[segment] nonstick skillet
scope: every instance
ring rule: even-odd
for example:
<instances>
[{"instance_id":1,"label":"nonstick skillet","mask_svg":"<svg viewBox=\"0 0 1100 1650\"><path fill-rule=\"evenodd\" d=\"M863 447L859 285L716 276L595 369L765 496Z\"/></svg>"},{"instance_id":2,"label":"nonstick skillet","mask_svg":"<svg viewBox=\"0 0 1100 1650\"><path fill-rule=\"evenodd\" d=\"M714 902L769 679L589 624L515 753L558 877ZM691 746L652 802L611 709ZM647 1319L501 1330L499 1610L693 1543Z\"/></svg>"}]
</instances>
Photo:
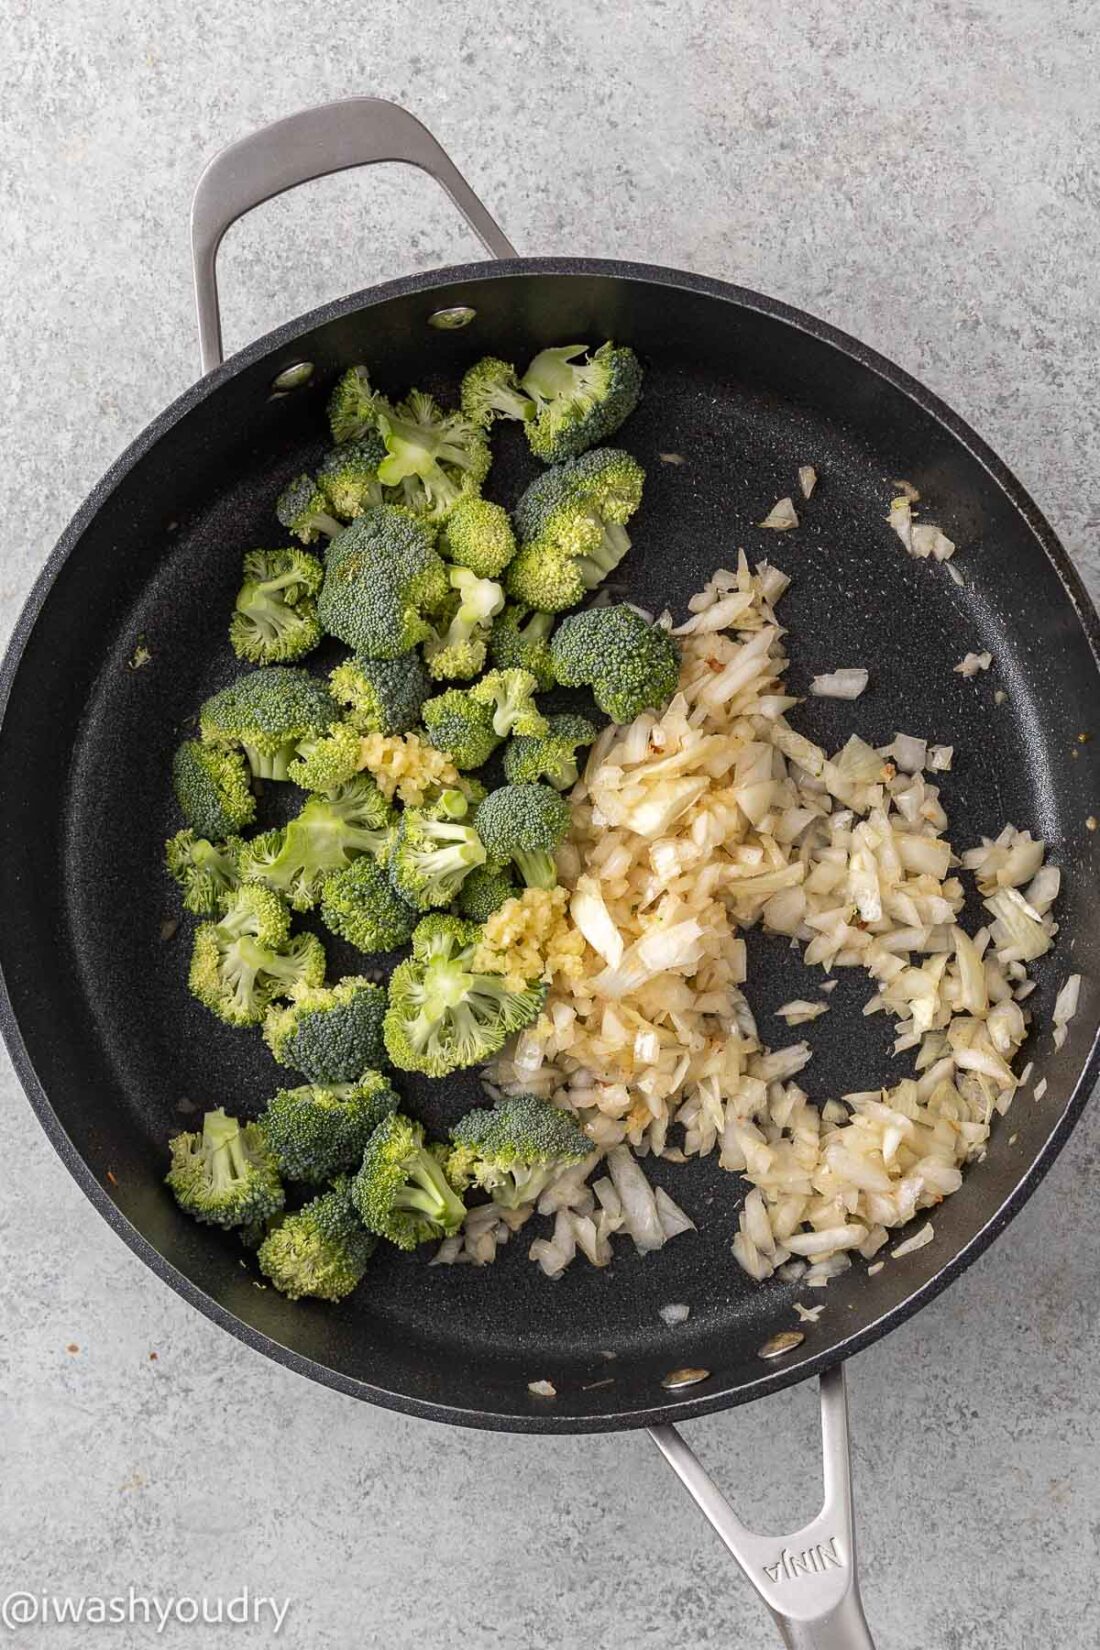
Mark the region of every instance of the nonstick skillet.
<instances>
[{"instance_id":1,"label":"nonstick skillet","mask_svg":"<svg viewBox=\"0 0 1100 1650\"><path fill-rule=\"evenodd\" d=\"M437 1420L495 1429L560 1432L647 1426L776 1616L788 1644L825 1650L870 1646L856 1587L841 1361L929 1302L1001 1232L1049 1167L1083 1107L1096 1066L1100 917L1092 733L1100 730L1098 620L1066 555L1022 486L956 415L891 363L819 321L745 289L662 268L596 260L521 259L423 126L395 105L359 98L292 116L221 153L202 176L192 214L203 378L154 421L99 483L54 550L18 623L0 678L0 954L3 1033L32 1106L61 1156L96 1207L151 1268L209 1316L270 1357L350 1395ZM875 685L857 707L812 700L798 713L803 730L834 747L854 729L880 744L900 729L956 746L956 766L943 785L955 841L969 843L1011 821L1046 838L1063 873L1058 945L1036 968L1035 1031L1025 1053L1048 1086L1040 1103L1023 1096L967 1184L935 1213L935 1241L869 1277L860 1265L829 1284L827 1313L795 1334L791 1284L754 1285L731 1260L740 1183L707 1159L652 1169L694 1216L700 1231L643 1260L622 1251L603 1272L578 1264L551 1285L513 1243L490 1269L427 1267L427 1255L379 1257L367 1285L339 1307L290 1302L253 1284L237 1246L182 1216L163 1186L166 1139L207 1103L259 1109L276 1079L261 1042L219 1026L186 993L187 940L161 938L173 902L162 872L162 841L176 826L167 777L173 747L201 699L235 673L224 632L244 548L273 542L272 498L322 451L326 392L341 369L365 359L382 389L449 389L482 353L522 359L546 344L611 337L634 346L646 365L646 395L621 437L649 470L627 569L632 600L677 609L742 543L794 576L781 614L791 633L793 691L836 664L870 666ZM214 261L224 230L255 204L312 177L375 161L405 161L435 176L497 261L399 279L316 310L222 362ZM814 1374L822 1375L827 1497L821 1517L792 1537L762 1539L741 1529L671 1423L756 1398ZM866 983L842 974L831 1015L815 1026L810 1088L820 1097L893 1079L884 1019L861 1018ZM911 561L882 522L894 477L914 482L959 550L960 588L939 564ZM799 989L800 965L784 945L750 935L751 999L765 1015ZM803 529L781 537L752 528L805 463L823 478ZM412 1107L438 1128L476 1099L475 1075L405 1089ZM503 432L490 484L510 501L535 467L516 431ZM1080 1010L1059 1052L1048 1034L1054 992L1071 968L1085 977ZM966 683L951 668L968 649L993 654L990 676ZM659 1306L689 1301L688 1324L666 1327ZM357 957L332 950L334 966L354 972ZM551 1381L555 1398L529 1393L531 1380Z\"/></svg>"}]
</instances>

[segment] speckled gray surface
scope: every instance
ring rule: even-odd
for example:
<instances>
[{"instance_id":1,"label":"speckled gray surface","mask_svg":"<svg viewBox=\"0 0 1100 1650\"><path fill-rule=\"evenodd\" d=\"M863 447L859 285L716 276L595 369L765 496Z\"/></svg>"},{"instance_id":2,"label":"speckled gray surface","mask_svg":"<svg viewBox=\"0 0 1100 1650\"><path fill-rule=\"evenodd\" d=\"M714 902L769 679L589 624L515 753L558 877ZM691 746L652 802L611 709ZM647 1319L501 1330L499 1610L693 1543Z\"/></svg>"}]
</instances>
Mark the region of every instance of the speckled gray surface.
<instances>
[{"instance_id":1,"label":"speckled gray surface","mask_svg":"<svg viewBox=\"0 0 1100 1650\"><path fill-rule=\"evenodd\" d=\"M196 370L184 224L198 165L220 144L309 101L369 91L407 101L438 133L522 251L639 257L737 279L829 317L920 375L979 428L1022 477L1099 590L1094 476L1100 456L1096 396L1099 29L1080 0L758 0L527 5L429 6L254 0L223 8L76 0L64 9L3 0L5 163L0 173L5 531L0 600L8 624L59 529L111 457ZM52 1154L5 1066L2 1256L0 1591L264 1593L294 1600L278 1642L298 1649L420 1641L488 1647L771 1644L767 1620L642 1436L551 1442L441 1430L355 1405L250 1355L153 1280L93 1213ZM1100 1529L1100 1243L1093 1214L1100 1131L1095 1108L1013 1230L951 1292L851 1368L865 1601L882 1650L1092 1650L1100 1636L1094 1569ZM378 173L332 180L265 208L227 240L223 284L230 346L323 299L390 274L471 256L474 246L425 178ZM693 1426L690 1435L746 1515L774 1528L812 1500L816 1427L812 1394L807 1390ZM271 1641L270 1627L169 1627L163 1639L221 1647ZM87 1631L57 1627L0 1634L19 1647L85 1645ZM119 1649L154 1642L152 1626L100 1628Z\"/></svg>"}]
</instances>

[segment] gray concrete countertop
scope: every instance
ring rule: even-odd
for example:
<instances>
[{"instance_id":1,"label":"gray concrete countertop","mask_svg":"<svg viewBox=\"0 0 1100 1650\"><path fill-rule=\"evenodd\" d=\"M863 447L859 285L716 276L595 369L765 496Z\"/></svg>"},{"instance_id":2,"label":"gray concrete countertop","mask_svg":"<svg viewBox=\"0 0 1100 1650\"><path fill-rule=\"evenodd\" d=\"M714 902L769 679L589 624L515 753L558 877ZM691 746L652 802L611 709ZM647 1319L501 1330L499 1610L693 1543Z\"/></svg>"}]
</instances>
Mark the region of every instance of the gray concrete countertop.
<instances>
[{"instance_id":1,"label":"gray concrete countertop","mask_svg":"<svg viewBox=\"0 0 1100 1650\"><path fill-rule=\"evenodd\" d=\"M1099 591L1097 362L1100 30L1082 0L685 0L559 0L555 6L264 1L182 8L162 0L1 0L5 162L0 172L3 491L0 623L9 626L56 534L110 459L197 371L185 231L189 194L201 162L223 143L305 103L369 91L407 102L435 130L523 252L636 257L738 280L825 316L900 362L968 417L1021 476ZM264 1592L294 1600L278 1642L294 1649L411 1644L599 1647L771 1645L771 1625L643 1436L544 1441L437 1429L355 1404L249 1354L154 1280L96 1216L55 1158L5 1066L3 1088L0 1592ZM850 1368L865 1594L882 1650L1092 1650L1100 1638L1095 1569L1100 1522L1100 1225L1094 1217L1100 1111L1092 1109L1052 1174L1008 1234L954 1289ZM262 209L226 242L223 290L230 348L326 298L395 274L477 255L471 240L425 177L380 173L332 180ZM815 1495L814 1396L803 1391L689 1428L689 1435L746 1515L774 1528ZM270 1641L269 1627L169 1627L162 1639L220 1649ZM94 1639L88 1630L56 1626L3 1634L14 1645L62 1650ZM152 1626L100 1628L118 1650L156 1642Z\"/></svg>"}]
</instances>

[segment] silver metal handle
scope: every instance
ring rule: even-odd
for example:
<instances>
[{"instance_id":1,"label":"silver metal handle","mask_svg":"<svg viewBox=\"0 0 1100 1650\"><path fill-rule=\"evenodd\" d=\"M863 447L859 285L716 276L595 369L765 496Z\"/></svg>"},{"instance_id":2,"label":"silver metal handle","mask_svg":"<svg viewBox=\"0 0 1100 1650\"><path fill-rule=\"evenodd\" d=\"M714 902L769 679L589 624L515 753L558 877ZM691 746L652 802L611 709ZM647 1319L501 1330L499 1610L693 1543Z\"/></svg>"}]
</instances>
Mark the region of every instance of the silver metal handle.
<instances>
[{"instance_id":1,"label":"silver metal handle","mask_svg":"<svg viewBox=\"0 0 1100 1650\"><path fill-rule=\"evenodd\" d=\"M438 182L494 259L517 258L516 250L430 132L406 109L382 99L364 97L344 100L306 110L269 125L220 151L207 165L196 187L191 214L192 251L202 372L208 372L223 360L216 268L218 248L228 228L251 209L297 185L340 171L381 162L403 162L425 171Z\"/></svg>"},{"instance_id":2,"label":"silver metal handle","mask_svg":"<svg viewBox=\"0 0 1100 1650\"><path fill-rule=\"evenodd\" d=\"M788 1537L764 1537L744 1527L677 1429L671 1423L649 1429L659 1449L771 1611L788 1650L875 1650L864 1615L858 1587L846 1393L842 1365L820 1377L824 1502L818 1516Z\"/></svg>"}]
</instances>

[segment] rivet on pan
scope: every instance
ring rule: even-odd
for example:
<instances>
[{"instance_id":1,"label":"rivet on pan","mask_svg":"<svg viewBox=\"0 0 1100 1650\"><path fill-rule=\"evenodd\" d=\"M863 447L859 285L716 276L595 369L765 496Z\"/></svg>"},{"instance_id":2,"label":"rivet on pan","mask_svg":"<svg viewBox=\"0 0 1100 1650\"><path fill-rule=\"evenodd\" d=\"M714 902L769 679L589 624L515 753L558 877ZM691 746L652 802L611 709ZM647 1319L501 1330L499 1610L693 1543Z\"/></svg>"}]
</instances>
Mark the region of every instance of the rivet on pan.
<instances>
[{"instance_id":1,"label":"rivet on pan","mask_svg":"<svg viewBox=\"0 0 1100 1650\"><path fill-rule=\"evenodd\" d=\"M697 1368L686 1368L673 1371L663 1378L661 1384L666 1389L675 1390L691 1386L710 1378L711 1371L705 1369Z\"/></svg>"},{"instance_id":2,"label":"rivet on pan","mask_svg":"<svg viewBox=\"0 0 1100 1650\"><path fill-rule=\"evenodd\" d=\"M272 391L278 394L287 392L303 386L309 382L314 372L314 363L307 361L301 361L288 366L275 376L271 384Z\"/></svg>"},{"instance_id":3,"label":"rivet on pan","mask_svg":"<svg viewBox=\"0 0 1100 1650\"><path fill-rule=\"evenodd\" d=\"M778 1333L772 1337L759 1348L758 1356L765 1360L775 1359L793 1350L805 1340L804 1332L791 1330Z\"/></svg>"},{"instance_id":4,"label":"rivet on pan","mask_svg":"<svg viewBox=\"0 0 1100 1650\"><path fill-rule=\"evenodd\" d=\"M439 330L457 330L466 326L475 319L477 313L474 308L467 306L455 306L434 311L428 318L428 324Z\"/></svg>"}]
</instances>

